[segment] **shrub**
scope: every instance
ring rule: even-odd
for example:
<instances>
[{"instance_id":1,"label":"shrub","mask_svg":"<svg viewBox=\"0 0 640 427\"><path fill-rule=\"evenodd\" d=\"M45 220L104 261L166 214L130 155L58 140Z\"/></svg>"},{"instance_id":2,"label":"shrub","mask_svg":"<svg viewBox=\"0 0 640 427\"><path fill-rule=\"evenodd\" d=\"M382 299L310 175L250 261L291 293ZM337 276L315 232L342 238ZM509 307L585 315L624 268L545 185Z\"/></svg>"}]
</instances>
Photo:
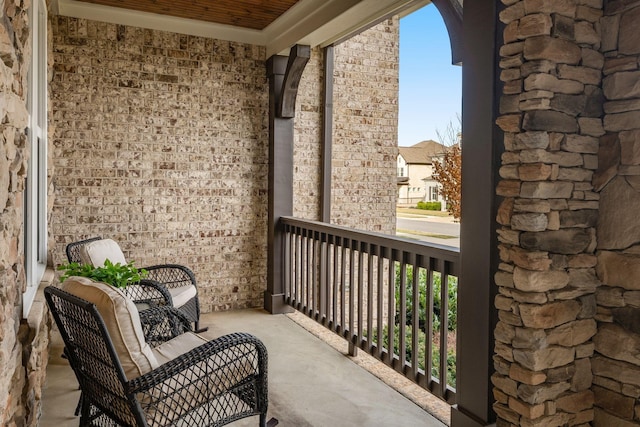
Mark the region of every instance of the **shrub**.
<instances>
[{"instance_id":1,"label":"shrub","mask_svg":"<svg viewBox=\"0 0 640 427\"><path fill-rule=\"evenodd\" d=\"M427 210L440 211L441 209L441 202L429 202L419 201L417 205L417 209Z\"/></svg>"}]
</instances>

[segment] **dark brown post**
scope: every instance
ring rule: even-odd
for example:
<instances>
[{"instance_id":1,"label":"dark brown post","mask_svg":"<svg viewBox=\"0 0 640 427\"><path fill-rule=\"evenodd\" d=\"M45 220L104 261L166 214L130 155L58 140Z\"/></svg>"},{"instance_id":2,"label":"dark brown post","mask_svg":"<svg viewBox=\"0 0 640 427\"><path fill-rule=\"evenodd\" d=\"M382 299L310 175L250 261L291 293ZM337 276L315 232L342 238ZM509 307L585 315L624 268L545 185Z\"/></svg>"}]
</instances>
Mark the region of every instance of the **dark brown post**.
<instances>
[{"instance_id":1,"label":"dark brown post","mask_svg":"<svg viewBox=\"0 0 640 427\"><path fill-rule=\"evenodd\" d=\"M498 263L495 217L497 209L496 192L497 174L500 159L501 133L495 124L496 115L497 59L497 2L482 0L465 0L464 8L463 104L462 199L461 244L461 270L458 302L457 371L457 404L452 408L451 427L475 427L491 425L494 421L492 385L490 379L493 372L494 329L496 313L494 306L495 287L492 282Z\"/></svg>"},{"instance_id":2,"label":"dark brown post","mask_svg":"<svg viewBox=\"0 0 640 427\"><path fill-rule=\"evenodd\" d=\"M268 224L268 266L267 289L264 295L264 308L273 314L290 311L284 302L284 275L282 263L284 239L278 224L280 217L293 215L293 151L295 104L298 86L305 66L310 56L310 47L296 45L291 50L289 57L277 55L270 57L267 62L267 74L269 81L269 201Z\"/></svg>"}]
</instances>

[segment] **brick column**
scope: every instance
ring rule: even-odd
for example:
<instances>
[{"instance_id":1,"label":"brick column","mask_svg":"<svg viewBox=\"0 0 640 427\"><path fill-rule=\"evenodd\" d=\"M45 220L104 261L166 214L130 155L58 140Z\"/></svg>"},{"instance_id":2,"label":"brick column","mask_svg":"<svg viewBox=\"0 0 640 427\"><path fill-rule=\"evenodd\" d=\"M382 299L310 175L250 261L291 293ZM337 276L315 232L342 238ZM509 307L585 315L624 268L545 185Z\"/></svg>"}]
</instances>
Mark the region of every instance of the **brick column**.
<instances>
[{"instance_id":1,"label":"brick column","mask_svg":"<svg viewBox=\"0 0 640 427\"><path fill-rule=\"evenodd\" d=\"M601 15L601 2L566 0L502 0L507 7L500 13L500 20L506 25L500 55L501 79L504 84L497 123L505 133L503 155L497 194L503 198L497 215L500 263L495 279L499 292L495 300L499 321L495 330L494 408L498 416L497 426L535 426L588 425L594 418L591 363L594 347L592 338L596 333L596 292L599 282L595 272L595 227L598 215L599 195L593 190L592 177L597 165L599 137L603 135L601 100L601 72L605 58L597 51L601 40L595 26Z\"/></svg>"}]
</instances>

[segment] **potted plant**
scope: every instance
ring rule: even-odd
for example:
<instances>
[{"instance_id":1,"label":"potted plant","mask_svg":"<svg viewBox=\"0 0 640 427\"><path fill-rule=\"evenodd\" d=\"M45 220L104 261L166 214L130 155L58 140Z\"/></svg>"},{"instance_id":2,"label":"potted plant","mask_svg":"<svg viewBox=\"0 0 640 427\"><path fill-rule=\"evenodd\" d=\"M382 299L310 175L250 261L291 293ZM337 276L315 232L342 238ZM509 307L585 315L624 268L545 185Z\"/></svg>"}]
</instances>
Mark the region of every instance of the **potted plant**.
<instances>
[{"instance_id":1,"label":"potted plant","mask_svg":"<svg viewBox=\"0 0 640 427\"><path fill-rule=\"evenodd\" d=\"M103 267L95 267L89 264L70 263L58 266L58 270L64 271L63 275L59 278L61 282L72 276L80 276L89 278L99 282L103 282L118 288L125 289L129 284L136 283L147 276L148 272L144 269L137 269L132 261L124 265L120 263L113 264L110 260L106 259Z\"/></svg>"}]
</instances>

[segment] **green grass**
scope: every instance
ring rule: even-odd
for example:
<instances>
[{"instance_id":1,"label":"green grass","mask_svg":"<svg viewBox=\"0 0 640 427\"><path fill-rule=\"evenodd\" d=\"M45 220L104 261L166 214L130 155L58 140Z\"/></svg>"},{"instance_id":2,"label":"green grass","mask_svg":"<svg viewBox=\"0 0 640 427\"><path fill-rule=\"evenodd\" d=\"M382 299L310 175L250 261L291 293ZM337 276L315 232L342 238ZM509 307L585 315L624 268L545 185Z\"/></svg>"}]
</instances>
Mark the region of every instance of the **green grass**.
<instances>
[{"instance_id":1,"label":"green grass","mask_svg":"<svg viewBox=\"0 0 640 427\"><path fill-rule=\"evenodd\" d=\"M436 234L423 232L412 230L398 229L397 228L396 233L400 233L430 237L442 239L454 239L458 237L456 236L452 236L448 235Z\"/></svg>"}]
</instances>

